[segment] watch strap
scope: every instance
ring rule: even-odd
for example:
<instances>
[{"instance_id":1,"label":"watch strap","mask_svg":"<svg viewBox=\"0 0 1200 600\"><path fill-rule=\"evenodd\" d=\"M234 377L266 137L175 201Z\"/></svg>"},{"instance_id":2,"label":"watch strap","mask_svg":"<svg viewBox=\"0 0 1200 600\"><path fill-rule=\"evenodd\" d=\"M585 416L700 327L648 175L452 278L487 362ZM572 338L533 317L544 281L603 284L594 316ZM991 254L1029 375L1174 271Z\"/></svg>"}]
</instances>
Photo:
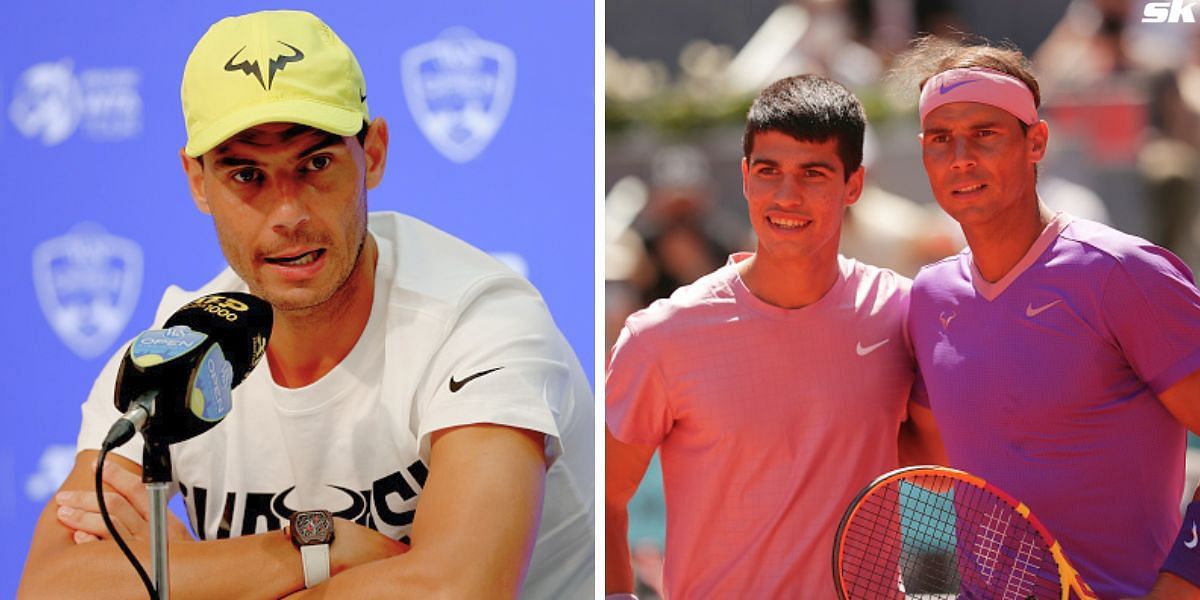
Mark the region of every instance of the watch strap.
<instances>
[{"instance_id":1,"label":"watch strap","mask_svg":"<svg viewBox=\"0 0 1200 600\"><path fill-rule=\"evenodd\" d=\"M329 544L314 544L300 547L301 556L306 588L311 588L327 580L330 574Z\"/></svg>"}]
</instances>

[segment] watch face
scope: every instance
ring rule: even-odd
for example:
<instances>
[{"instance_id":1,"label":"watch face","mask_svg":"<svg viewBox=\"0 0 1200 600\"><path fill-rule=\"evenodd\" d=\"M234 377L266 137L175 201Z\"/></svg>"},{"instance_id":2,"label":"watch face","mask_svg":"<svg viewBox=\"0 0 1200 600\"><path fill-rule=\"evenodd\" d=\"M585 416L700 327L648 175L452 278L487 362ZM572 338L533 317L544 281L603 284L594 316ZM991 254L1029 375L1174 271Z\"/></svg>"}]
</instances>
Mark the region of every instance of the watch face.
<instances>
[{"instance_id":1,"label":"watch face","mask_svg":"<svg viewBox=\"0 0 1200 600\"><path fill-rule=\"evenodd\" d=\"M333 536L333 524L331 514L327 511L305 511L296 513L292 516L292 535L296 544L301 545L326 544L331 543Z\"/></svg>"}]
</instances>

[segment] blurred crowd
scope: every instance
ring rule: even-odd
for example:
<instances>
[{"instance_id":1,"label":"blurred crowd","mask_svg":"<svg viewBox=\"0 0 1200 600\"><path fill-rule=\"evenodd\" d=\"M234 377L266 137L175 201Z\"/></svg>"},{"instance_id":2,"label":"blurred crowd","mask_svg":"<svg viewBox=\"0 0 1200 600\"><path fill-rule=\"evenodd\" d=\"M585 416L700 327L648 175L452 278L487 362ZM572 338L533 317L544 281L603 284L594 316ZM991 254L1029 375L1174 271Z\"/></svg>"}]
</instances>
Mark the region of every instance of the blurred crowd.
<instances>
[{"instance_id":1,"label":"blurred crowd","mask_svg":"<svg viewBox=\"0 0 1200 600\"><path fill-rule=\"evenodd\" d=\"M847 210L841 252L912 277L921 265L957 252L964 244L957 226L934 204L922 167L917 139L916 82L890 76L895 60L918 34L969 38L982 29L979 16L953 0L796 0L779 4L740 48L696 38L681 49L676 64L626 56L610 45L605 51L606 159L605 285L606 349L611 348L627 315L722 265L730 253L755 248L740 189L741 132L746 108L756 92L775 79L802 72L821 73L845 83L863 100L870 121L865 156L867 186L859 202ZM1051 208L1109 224L1173 250L1196 272L1200 259L1200 24L1143 23L1145 0L1060 0L1021 25L1036 31L1043 16L1043 36L991 35L991 42L1022 39L1042 88L1041 116L1051 124L1050 154L1039 170L1039 195ZM634 534L635 560L650 595L660 575L654 570L661 542L650 533L640 546Z\"/></svg>"}]
</instances>

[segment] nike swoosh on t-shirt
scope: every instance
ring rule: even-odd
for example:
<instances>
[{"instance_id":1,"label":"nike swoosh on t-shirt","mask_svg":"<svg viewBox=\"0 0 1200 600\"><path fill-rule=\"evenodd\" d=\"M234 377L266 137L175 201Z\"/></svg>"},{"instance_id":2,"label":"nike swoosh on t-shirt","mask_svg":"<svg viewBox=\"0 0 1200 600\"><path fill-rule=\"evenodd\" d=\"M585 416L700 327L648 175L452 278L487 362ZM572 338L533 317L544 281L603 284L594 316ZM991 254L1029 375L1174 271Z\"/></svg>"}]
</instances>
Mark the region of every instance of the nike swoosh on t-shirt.
<instances>
[{"instance_id":1,"label":"nike swoosh on t-shirt","mask_svg":"<svg viewBox=\"0 0 1200 600\"><path fill-rule=\"evenodd\" d=\"M1062 302L1062 298L1060 298L1039 307L1034 308L1031 303L1027 305L1026 312L1026 317L1034 317L1048 309Z\"/></svg>"},{"instance_id":2,"label":"nike swoosh on t-shirt","mask_svg":"<svg viewBox=\"0 0 1200 600\"><path fill-rule=\"evenodd\" d=\"M457 382L452 374L449 383L449 388L451 393L456 393L467 383L475 379L499 370L504 367L498 367L476 373L458 381Z\"/></svg>"},{"instance_id":3,"label":"nike swoosh on t-shirt","mask_svg":"<svg viewBox=\"0 0 1200 600\"><path fill-rule=\"evenodd\" d=\"M887 343L891 339L889 338L880 342L864 347L859 341L856 345L856 352L858 356L865 356Z\"/></svg>"}]
</instances>

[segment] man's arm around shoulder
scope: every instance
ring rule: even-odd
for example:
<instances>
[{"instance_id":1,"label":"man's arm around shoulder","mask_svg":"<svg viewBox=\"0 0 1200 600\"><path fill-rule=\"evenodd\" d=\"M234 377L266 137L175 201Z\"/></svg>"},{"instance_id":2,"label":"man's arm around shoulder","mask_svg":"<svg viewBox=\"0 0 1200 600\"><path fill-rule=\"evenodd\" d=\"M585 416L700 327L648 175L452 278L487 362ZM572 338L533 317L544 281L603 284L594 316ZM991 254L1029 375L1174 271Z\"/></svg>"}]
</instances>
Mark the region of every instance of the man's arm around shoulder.
<instances>
[{"instance_id":1,"label":"man's arm around shoulder","mask_svg":"<svg viewBox=\"0 0 1200 600\"><path fill-rule=\"evenodd\" d=\"M908 419L901 424L899 435L899 463L903 466L931 464L938 465L948 465L948 460L944 447L932 410L911 400L908 407Z\"/></svg>"}]
</instances>

